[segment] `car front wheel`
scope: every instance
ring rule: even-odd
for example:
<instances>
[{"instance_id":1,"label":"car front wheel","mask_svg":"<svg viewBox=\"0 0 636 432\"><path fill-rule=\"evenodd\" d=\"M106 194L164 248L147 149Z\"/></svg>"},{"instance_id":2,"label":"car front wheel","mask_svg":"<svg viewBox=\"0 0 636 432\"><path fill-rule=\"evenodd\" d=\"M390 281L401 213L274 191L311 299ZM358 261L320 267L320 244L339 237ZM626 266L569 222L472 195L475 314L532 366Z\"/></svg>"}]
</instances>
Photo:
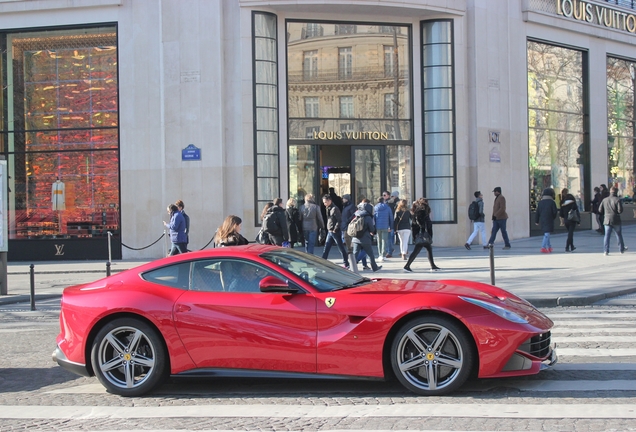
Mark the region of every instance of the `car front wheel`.
<instances>
[{"instance_id":1,"label":"car front wheel","mask_svg":"<svg viewBox=\"0 0 636 432\"><path fill-rule=\"evenodd\" d=\"M147 393L159 384L165 375L166 363L166 353L161 339L156 330L144 322L134 318L119 318L105 325L98 333L92 346L91 355L92 367L99 380L109 392L123 396L137 396Z\"/></svg>"},{"instance_id":2,"label":"car front wheel","mask_svg":"<svg viewBox=\"0 0 636 432\"><path fill-rule=\"evenodd\" d=\"M474 357L474 349L467 331L450 319L437 316L415 318L401 327L393 341L391 349L391 363L393 371L400 382L408 389L418 394L425 395L440 395L449 393L460 387L470 375Z\"/></svg>"}]
</instances>

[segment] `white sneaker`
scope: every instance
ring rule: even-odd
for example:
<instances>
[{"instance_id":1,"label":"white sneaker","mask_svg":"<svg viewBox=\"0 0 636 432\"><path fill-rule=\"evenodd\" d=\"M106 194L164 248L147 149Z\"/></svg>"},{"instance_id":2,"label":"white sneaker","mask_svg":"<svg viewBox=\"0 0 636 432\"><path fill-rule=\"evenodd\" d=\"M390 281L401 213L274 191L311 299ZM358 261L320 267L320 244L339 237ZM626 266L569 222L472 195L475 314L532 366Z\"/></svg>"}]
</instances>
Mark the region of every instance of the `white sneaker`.
<instances>
[{"instance_id":1,"label":"white sneaker","mask_svg":"<svg viewBox=\"0 0 636 432\"><path fill-rule=\"evenodd\" d=\"M376 259L376 262L384 262L384 258L382 257L380 257Z\"/></svg>"}]
</instances>

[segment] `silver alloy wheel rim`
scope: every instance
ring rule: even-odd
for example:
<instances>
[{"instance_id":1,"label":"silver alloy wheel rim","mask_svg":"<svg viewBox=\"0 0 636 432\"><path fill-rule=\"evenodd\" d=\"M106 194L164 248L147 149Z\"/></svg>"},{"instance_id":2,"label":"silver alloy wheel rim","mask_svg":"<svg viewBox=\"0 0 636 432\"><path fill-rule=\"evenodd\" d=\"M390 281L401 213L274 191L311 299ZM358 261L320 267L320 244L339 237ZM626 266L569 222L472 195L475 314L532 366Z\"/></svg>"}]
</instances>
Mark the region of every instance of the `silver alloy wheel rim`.
<instances>
[{"instance_id":1,"label":"silver alloy wheel rim","mask_svg":"<svg viewBox=\"0 0 636 432\"><path fill-rule=\"evenodd\" d=\"M148 336L137 328L125 326L113 329L101 340L98 353L99 366L103 375L110 383L119 388L126 388L131 389L139 387L151 376L154 370L156 355L155 349Z\"/></svg>"},{"instance_id":2,"label":"silver alloy wheel rim","mask_svg":"<svg viewBox=\"0 0 636 432\"><path fill-rule=\"evenodd\" d=\"M399 342L395 355L399 369L403 377L414 386L423 390L440 390L450 385L457 377L461 371L464 364L464 357L460 342L450 330L443 326L431 323L426 323L412 328L404 334Z\"/></svg>"}]
</instances>

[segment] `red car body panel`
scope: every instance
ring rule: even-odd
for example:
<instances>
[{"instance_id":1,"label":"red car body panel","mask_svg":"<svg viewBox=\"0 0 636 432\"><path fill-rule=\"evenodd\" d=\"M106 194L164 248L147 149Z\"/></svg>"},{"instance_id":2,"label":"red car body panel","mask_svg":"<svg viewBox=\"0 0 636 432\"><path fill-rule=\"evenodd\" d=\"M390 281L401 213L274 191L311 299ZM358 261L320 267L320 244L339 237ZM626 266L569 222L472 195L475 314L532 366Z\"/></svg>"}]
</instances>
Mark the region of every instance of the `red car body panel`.
<instances>
[{"instance_id":1,"label":"red car body panel","mask_svg":"<svg viewBox=\"0 0 636 432\"><path fill-rule=\"evenodd\" d=\"M69 362L79 365L90 365L90 339L100 322L118 314L137 315L149 321L159 330L168 350L171 374L175 374L199 368L223 368L312 373L383 378L385 374L383 361L389 333L403 320L420 313L437 313L452 317L464 325L474 340L479 360L478 377L499 377L538 373L543 360L519 351L520 344L532 337L551 331L552 322L528 303L506 291L490 285L457 280L422 281L394 279L381 279L357 287L322 293L295 274L278 267L259 255L275 248L266 246L245 246L202 251L159 260L92 283L68 288L64 292L60 321L61 331L56 343ZM219 257L229 257L250 260L273 269L290 282L301 287L304 293L237 293L190 291L161 285L144 280L139 274L173 263ZM514 323L464 300L461 296L483 300L502 307L527 320L527 324ZM503 371L515 352L532 360L531 369Z\"/></svg>"}]
</instances>

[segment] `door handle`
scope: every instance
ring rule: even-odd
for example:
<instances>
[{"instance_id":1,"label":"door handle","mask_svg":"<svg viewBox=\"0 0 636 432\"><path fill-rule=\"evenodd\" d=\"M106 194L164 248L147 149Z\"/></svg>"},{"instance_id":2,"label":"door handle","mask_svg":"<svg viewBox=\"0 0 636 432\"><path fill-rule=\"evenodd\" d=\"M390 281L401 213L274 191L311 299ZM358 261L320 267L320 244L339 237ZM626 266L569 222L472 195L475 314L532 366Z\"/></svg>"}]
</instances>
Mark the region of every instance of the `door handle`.
<instances>
[{"instance_id":1,"label":"door handle","mask_svg":"<svg viewBox=\"0 0 636 432\"><path fill-rule=\"evenodd\" d=\"M191 307L186 305L181 304L177 304L179 305L176 305L175 310L177 312L189 312L191 309Z\"/></svg>"}]
</instances>

